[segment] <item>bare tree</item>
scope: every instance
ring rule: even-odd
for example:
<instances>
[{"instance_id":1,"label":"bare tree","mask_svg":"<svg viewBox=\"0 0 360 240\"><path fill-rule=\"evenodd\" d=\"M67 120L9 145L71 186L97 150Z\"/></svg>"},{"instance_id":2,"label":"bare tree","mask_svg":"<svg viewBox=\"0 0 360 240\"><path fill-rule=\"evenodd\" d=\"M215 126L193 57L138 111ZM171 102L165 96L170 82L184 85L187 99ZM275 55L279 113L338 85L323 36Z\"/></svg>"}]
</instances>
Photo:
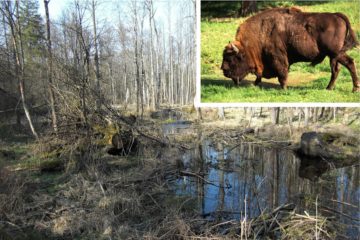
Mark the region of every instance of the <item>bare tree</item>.
<instances>
[{"instance_id":1,"label":"bare tree","mask_svg":"<svg viewBox=\"0 0 360 240\"><path fill-rule=\"evenodd\" d=\"M242 0L241 7L239 10L239 16L243 17L248 15L252 13L257 11L257 1L255 0Z\"/></svg>"},{"instance_id":2,"label":"bare tree","mask_svg":"<svg viewBox=\"0 0 360 240\"><path fill-rule=\"evenodd\" d=\"M97 2L96 0L92 0L92 14L93 26L94 42L95 54L94 58L95 66L96 88L96 92L98 96L96 103L96 107L99 108L100 108L100 103L99 98L101 98L100 76L99 58L98 49L98 37L97 33L96 14L96 10Z\"/></svg>"},{"instance_id":3,"label":"bare tree","mask_svg":"<svg viewBox=\"0 0 360 240\"><path fill-rule=\"evenodd\" d=\"M146 0L146 5L148 12L149 17L150 37L150 47L149 51L150 55L150 73L149 90L150 94L149 99L150 103L149 104L151 110L154 110L155 108L155 101L154 82L154 69L153 54L154 50L153 37L153 31L154 17L155 13L153 5L153 0Z\"/></svg>"},{"instance_id":4,"label":"bare tree","mask_svg":"<svg viewBox=\"0 0 360 240\"><path fill-rule=\"evenodd\" d=\"M56 106L55 108L56 103L54 91L53 87L53 66L52 45L51 39L50 22L48 5L50 1L51 0L44 0L45 11L46 15L47 38L47 46L48 56L47 63L48 69L47 74L48 84L48 88L50 100L50 104L52 120L53 130L57 133L58 129L57 125L57 121Z\"/></svg>"},{"instance_id":5,"label":"bare tree","mask_svg":"<svg viewBox=\"0 0 360 240\"><path fill-rule=\"evenodd\" d=\"M21 26L19 16L19 0L15 0L15 6L12 6L11 1L4 1L1 10L6 17L11 31L12 42L13 46L13 54L15 62L15 75L17 79L21 99L23 108L31 130L35 138L38 138L38 135L33 125L30 113L26 103L25 95L24 82L24 54L22 36Z\"/></svg>"},{"instance_id":6,"label":"bare tree","mask_svg":"<svg viewBox=\"0 0 360 240\"><path fill-rule=\"evenodd\" d=\"M140 72L139 51L139 34L138 11L138 7L137 0L133 0L131 8L132 12L133 26L133 30L135 37L134 41L135 47L134 55L135 67L135 76L136 82L137 98L136 103L137 103L136 107L137 115L140 115L140 106L142 99L142 95L141 97L142 92L142 88L140 76Z\"/></svg>"},{"instance_id":7,"label":"bare tree","mask_svg":"<svg viewBox=\"0 0 360 240\"><path fill-rule=\"evenodd\" d=\"M280 108L278 107L275 107L271 108L271 120L272 124L279 124L280 120L279 122L280 118Z\"/></svg>"}]
</instances>

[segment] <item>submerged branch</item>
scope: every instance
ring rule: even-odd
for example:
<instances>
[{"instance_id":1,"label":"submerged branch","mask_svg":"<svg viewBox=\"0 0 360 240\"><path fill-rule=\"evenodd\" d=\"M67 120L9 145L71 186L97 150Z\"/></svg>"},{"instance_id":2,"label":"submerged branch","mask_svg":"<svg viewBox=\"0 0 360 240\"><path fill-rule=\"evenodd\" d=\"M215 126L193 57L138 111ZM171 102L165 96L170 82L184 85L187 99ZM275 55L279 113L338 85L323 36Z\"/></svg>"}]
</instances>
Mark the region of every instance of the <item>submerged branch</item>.
<instances>
[{"instance_id":1,"label":"submerged branch","mask_svg":"<svg viewBox=\"0 0 360 240\"><path fill-rule=\"evenodd\" d=\"M195 177L201 179L203 181L207 184L208 184L221 188L231 188L228 186L218 185L214 183L207 180L198 174L196 173L184 171L180 171L180 175L185 176Z\"/></svg>"}]
</instances>

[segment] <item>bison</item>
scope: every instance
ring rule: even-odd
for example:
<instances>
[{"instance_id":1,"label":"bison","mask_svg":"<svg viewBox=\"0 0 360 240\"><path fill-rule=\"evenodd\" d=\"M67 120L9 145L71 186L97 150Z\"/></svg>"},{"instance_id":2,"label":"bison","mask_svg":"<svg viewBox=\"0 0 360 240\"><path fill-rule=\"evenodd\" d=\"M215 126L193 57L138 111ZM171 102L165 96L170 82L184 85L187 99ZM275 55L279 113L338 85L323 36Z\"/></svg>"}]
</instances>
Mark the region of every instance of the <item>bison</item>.
<instances>
[{"instance_id":1,"label":"bison","mask_svg":"<svg viewBox=\"0 0 360 240\"><path fill-rule=\"evenodd\" d=\"M356 71L354 60L346 54L346 51L358 45L358 42L347 17L341 13L307 13L295 8L273 8L261 12L247 19L237 30L235 40L227 45L223 52L223 60L221 68L225 77L231 78L237 86L247 74L251 73L256 75L255 85L261 84L261 77L270 78L277 77L280 84L283 89L287 89L287 81L289 68L293 63L300 62L310 62L313 66L323 61L326 56L330 57L331 77L327 89L330 90L334 89L336 79L340 70L340 64L343 65L350 71L353 83L353 92L360 92L360 83Z\"/></svg>"}]
</instances>

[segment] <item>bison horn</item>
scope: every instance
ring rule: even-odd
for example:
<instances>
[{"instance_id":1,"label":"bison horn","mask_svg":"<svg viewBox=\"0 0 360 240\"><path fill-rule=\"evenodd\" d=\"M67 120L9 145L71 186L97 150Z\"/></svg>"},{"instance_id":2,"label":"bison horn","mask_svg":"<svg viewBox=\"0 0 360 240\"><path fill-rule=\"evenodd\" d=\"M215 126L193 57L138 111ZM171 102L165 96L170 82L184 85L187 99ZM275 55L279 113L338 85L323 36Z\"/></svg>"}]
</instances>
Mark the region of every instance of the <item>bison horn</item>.
<instances>
[{"instance_id":1,"label":"bison horn","mask_svg":"<svg viewBox=\"0 0 360 240\"><path fill-rule=\"evenodd\" d=\"M236 47L234 43L231 43L231 45L233 49L236 53L239 53L239 49Z\"/></svg>"}]
</instances>

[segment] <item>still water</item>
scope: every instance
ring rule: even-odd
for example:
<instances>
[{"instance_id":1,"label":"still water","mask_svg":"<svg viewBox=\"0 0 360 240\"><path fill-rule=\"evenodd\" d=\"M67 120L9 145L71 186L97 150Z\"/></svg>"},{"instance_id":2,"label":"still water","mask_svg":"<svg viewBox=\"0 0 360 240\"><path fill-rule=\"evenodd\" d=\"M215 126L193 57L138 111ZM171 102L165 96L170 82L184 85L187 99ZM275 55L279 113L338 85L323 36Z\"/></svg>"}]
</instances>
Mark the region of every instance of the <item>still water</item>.
<instances>
[{"instance_id":1,"label":"still water","mask_svg":"<svg viewBox=\"0 0 360 240\"><path fill-rule=\"evenodd\" d=\"M302 215L305 211L315 215L315 199L318 198L318 208L322 216L335 218L346 226L348 236L359 236L360 232L360 168L358 163L347 166L336 164L322 160L316 160L300 159L294 151L284 149L264 147L260 145L245 143L230 147L218 140L204 139L193 150L186 152L181 158L181 171L195 173L201 177L189 176L179 177L174 184L177 194L191 196L197 200L199 213L206 218L242 219L246 216L248 218L253 218L265 212L287 203L296 203L296 211ZM167 133L181 133L189 129L184 127L180 128L173 125Z\"/></svg>"}]
</instances>

